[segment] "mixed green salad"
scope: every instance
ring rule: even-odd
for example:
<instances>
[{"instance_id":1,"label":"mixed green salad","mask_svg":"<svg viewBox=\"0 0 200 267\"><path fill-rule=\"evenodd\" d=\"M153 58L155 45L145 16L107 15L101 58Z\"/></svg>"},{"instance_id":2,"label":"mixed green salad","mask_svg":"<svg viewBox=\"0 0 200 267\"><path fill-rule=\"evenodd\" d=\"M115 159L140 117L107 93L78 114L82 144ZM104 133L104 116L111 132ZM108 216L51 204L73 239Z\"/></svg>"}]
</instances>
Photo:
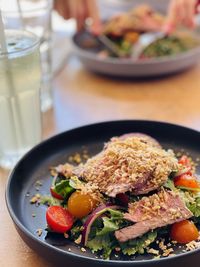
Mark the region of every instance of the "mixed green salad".
<instances>
[{"instance_id":1,"label":"mixed green salad","mask_svg":"<svg viewBox=\"0 0 200 267\"><path fill-rule=\"evenodd\" d=\"M133 133L113 138L105 145L103 151L76 166L67 163L52 169L52 185L50 189L51 196L43 196L43 203L47 204L46 218L49 232L63 235L83 248L87 248L105 259L109 259L113 253L129 256L148 253L156 257L168 256L174 253L173 247L177 244L186 245L188 249L191 242L198 244L199 235L198 226L200 222L200 187L193 160L185 155L177 157L171 150L164 150L156 140L146 135ZM130 170L134 171L137 175L131 176ZM137 167L142 161L145 165ZM101 177L106 177L104 184ZM118 175L125 176L123 180ZM148 176L146 171L151 171Z\"/></svg>"},{"instance_id":2,"label":"mixed green salad","mask_svg":"<svg viewBox=\"0 0 200 267\"><path fill-rule=\"evenodd\" d=\"M161 57L170 56L176 55L187 51L191 49L199 46L200 44L199 40L193 36L188 34L187 36L181 36L178 34L174 34L172 35L166 36L157 40L153 42L142 51L138 59L142 60L143 59L157 58ZM123 38L118 38L114 37L116 38L111 38L111 41L114 43L118 50L121 55L125 58L131 58L134 53L135 46L130 41ZM99 52L99 56L102 57L116 57L116 55L109 51L104 50L104 51ZM138 43L140 38L141 37L138 37Z\"/></svg>"},{"instance_id":3,"label":"mixed green salad","mask_svg":"<svg viewBox=\"0 0 200 267\"><path fill-rule=\"evenodd\" d=\"M190 49L197 47L200 43L196 39L190 36L181 37L177 35L178 36L174 35L170 36L167 36L163 38L159 39L152 43L146 48L144 50L141 55L141 58L153 58L167 56L175 55L189 50Z\"/></svg>"}]
</instances>

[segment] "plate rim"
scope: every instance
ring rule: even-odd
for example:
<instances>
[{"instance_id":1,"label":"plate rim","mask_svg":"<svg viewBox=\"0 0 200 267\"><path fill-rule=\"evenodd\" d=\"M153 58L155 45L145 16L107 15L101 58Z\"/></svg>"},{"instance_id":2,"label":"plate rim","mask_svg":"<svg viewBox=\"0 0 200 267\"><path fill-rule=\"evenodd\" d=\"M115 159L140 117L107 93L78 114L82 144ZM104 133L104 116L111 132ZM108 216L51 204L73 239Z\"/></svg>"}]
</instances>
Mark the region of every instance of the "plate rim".
<instances>
[{"instance_id":1,"label":"plate rim","mask_svg":"<svg viewBox=\"0 0 200 267\"><path fill-rule=\"evenodd\" d=\"M84 261L84 260L96 263L95 262L107 264L123 265L123 264L127 266L140 264L145 266L145 264L154 263L170 262L177 259L181 258L185 256L190 256L200 252L200 247L192 251L188 251L181 254L175 255L171 257L160 258L156 259L144 260L106 260L98 258L99 259L93 258L72 252L65 251L57 247L50 244L46 243L42 240L41 240L29 230L24 225L17 216L13 210L9 196L11 183L16 171L21 164L28 156L32 154L32 152L36 150L42 146L52 141L60 136L64 136L66 133L79 130L84 128L97 126L100 125L105 124L105 125L113 123L144 123L162 125L181 128L184 130L188 130L200 135L200 131L180 124L157 120L143 120L137 119L133 120L129 119L127 120L109 120L86 124L76 127L75 127L54 135L44 140L35 146L24 155L10 172L7 180L5 193L5 197L7 209L12 220L15 225L27 236L34 241L39 243L42 246L48 249L52 249L56 252L60 253L70 258L70 257L76 259L77 258Z\"/></svg>"}]
</instances>

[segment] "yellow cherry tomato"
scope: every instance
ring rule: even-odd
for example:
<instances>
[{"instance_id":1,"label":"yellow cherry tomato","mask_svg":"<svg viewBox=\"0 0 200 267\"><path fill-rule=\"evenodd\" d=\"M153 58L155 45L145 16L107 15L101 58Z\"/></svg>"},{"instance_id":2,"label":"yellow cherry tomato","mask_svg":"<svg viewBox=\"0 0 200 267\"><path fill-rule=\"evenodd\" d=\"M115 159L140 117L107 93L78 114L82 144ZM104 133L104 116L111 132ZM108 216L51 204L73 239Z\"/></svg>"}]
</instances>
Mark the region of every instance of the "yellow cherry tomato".
<instances>
[{"instance_id":1,"label":"yellow cherry tomato","mask_svg":"<svg viewBox=\"0 0 200 267\"><path fill-rule=\"evenodd\" d=\"M80 219L88 215L97 205L97 200L94 199L91 195L82 193L83 192L77 191L70 196L68 200L67 207L68 211L75 217Z\"/></svg>"}]
</instances>

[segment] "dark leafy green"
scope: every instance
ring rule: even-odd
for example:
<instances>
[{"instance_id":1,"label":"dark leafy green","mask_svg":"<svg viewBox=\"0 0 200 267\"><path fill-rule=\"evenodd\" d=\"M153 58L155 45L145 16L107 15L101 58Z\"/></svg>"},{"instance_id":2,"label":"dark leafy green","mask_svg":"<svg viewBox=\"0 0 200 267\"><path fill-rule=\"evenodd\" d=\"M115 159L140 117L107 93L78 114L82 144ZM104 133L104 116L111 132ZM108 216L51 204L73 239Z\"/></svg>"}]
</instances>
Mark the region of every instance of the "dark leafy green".
<instances>
[{"instance_id":1,"label":"dark leafy green","mask_svg":"<svg viewBox=\"0 0 200 267\"><path fill-rule=\"evenodd\" d=\"M131 256L131 255L135 255L136 253L143 254L145 253L145 249L152 243L156 240L157 236L157 231L152 231L154 232L150 232L142 236L142 237L131 240L128 241L124 243L120 243L120 246L122 250L123 254Z\"/></svg>"},{"instance_id":2,"label":"dark leafy green","mask_svg":"<svg viewBox=\"0 0 200 267\"><path fill-rule=\"evenodd\" d=\"M168 179L163 186L166 188L171 190L174 191L176 190L176 186L175 188L174 183L171 179Z\"/></svg>"},{"instance_id":3,"label":"dark leafy green","mask_svg":"<svg viewBox=\"0 0 200 267\"><path fill-rule=\"evenodd\" d=\"M155 41L155 42L152 43L143 51L142 56L145 57L149 58L166 56L175 55L182 52L186 51L189 49L196 47L198 44L197 40L194 37L190 36L178 37L180 36L168 36Z\"/></svg>"},{"instance_id":4,"label":"dark leafy green","mask_svg":"<svg viewBox=\"0 0 200 267\"><path fill-rule=\"evenodd\" d=\"M68 199L68 198L71 194L71 193L75 191L75 189L74 188L70 186L69 181L70 180L61 180L58 184L57 182L53 188L53 189L57 194L61 195L64 199Z\"/></svg>"},{"instance_id":5,"label":"dark leafy green","mask_svg":"<svg viewBox=\"0 0 200 267\"><path fill-rule=\"evenodd\" d=\"M40 203L48 206L61 206L61 201L51 196L45 195L41 197Z\"/></svg>"},{"instance_id":6,"label":"dark leafy green","mask_svg":"<svg viewBox=\"0 0 200 267\"><path fill-rule=\"evenodd\" d=\"M200 217L200 197L198 197L194 199L194 201L187 200L186 203L186 204L188 208L193 214L195 217Z\"/></svg>"}]
</instances>

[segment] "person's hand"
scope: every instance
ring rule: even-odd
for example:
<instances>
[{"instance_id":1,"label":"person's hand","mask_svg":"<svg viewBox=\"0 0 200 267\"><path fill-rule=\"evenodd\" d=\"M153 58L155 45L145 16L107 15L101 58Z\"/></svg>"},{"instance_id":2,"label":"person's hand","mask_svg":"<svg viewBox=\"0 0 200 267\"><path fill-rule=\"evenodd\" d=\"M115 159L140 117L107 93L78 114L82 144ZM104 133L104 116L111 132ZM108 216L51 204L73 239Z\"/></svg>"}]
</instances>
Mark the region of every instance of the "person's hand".
<instances>
[{"instance_id":1,"label":"person's hand","mask_svg":"<svg viewBox=\"0 0 200 267\"><path fill-rule=\"evenodd\" d=\"M97 5L95 0L55 0L54 3L54 7L61 16L65 19L73 18L76 20L77 24L77 30L79 31L83 28L85 24L85 20L88 18L92 19L91 31L96 34L99 34L101 31L101 23L98 10Z\"/></svg>"},{"instance_id":2,"label":"person's hand","mask_svg":"<svg viewBox=\"0 0 200 267\"><path fill-rule=\"evenodd\" d=\"M189 28L193 28L195 25L194 20L195 10L197 2L197 0L171 0L169 7L168 16L167 21L165 27L165 31L166 33L170 33L174 31L178 25L183 25Z\"/></svg>"}]
</instances>

